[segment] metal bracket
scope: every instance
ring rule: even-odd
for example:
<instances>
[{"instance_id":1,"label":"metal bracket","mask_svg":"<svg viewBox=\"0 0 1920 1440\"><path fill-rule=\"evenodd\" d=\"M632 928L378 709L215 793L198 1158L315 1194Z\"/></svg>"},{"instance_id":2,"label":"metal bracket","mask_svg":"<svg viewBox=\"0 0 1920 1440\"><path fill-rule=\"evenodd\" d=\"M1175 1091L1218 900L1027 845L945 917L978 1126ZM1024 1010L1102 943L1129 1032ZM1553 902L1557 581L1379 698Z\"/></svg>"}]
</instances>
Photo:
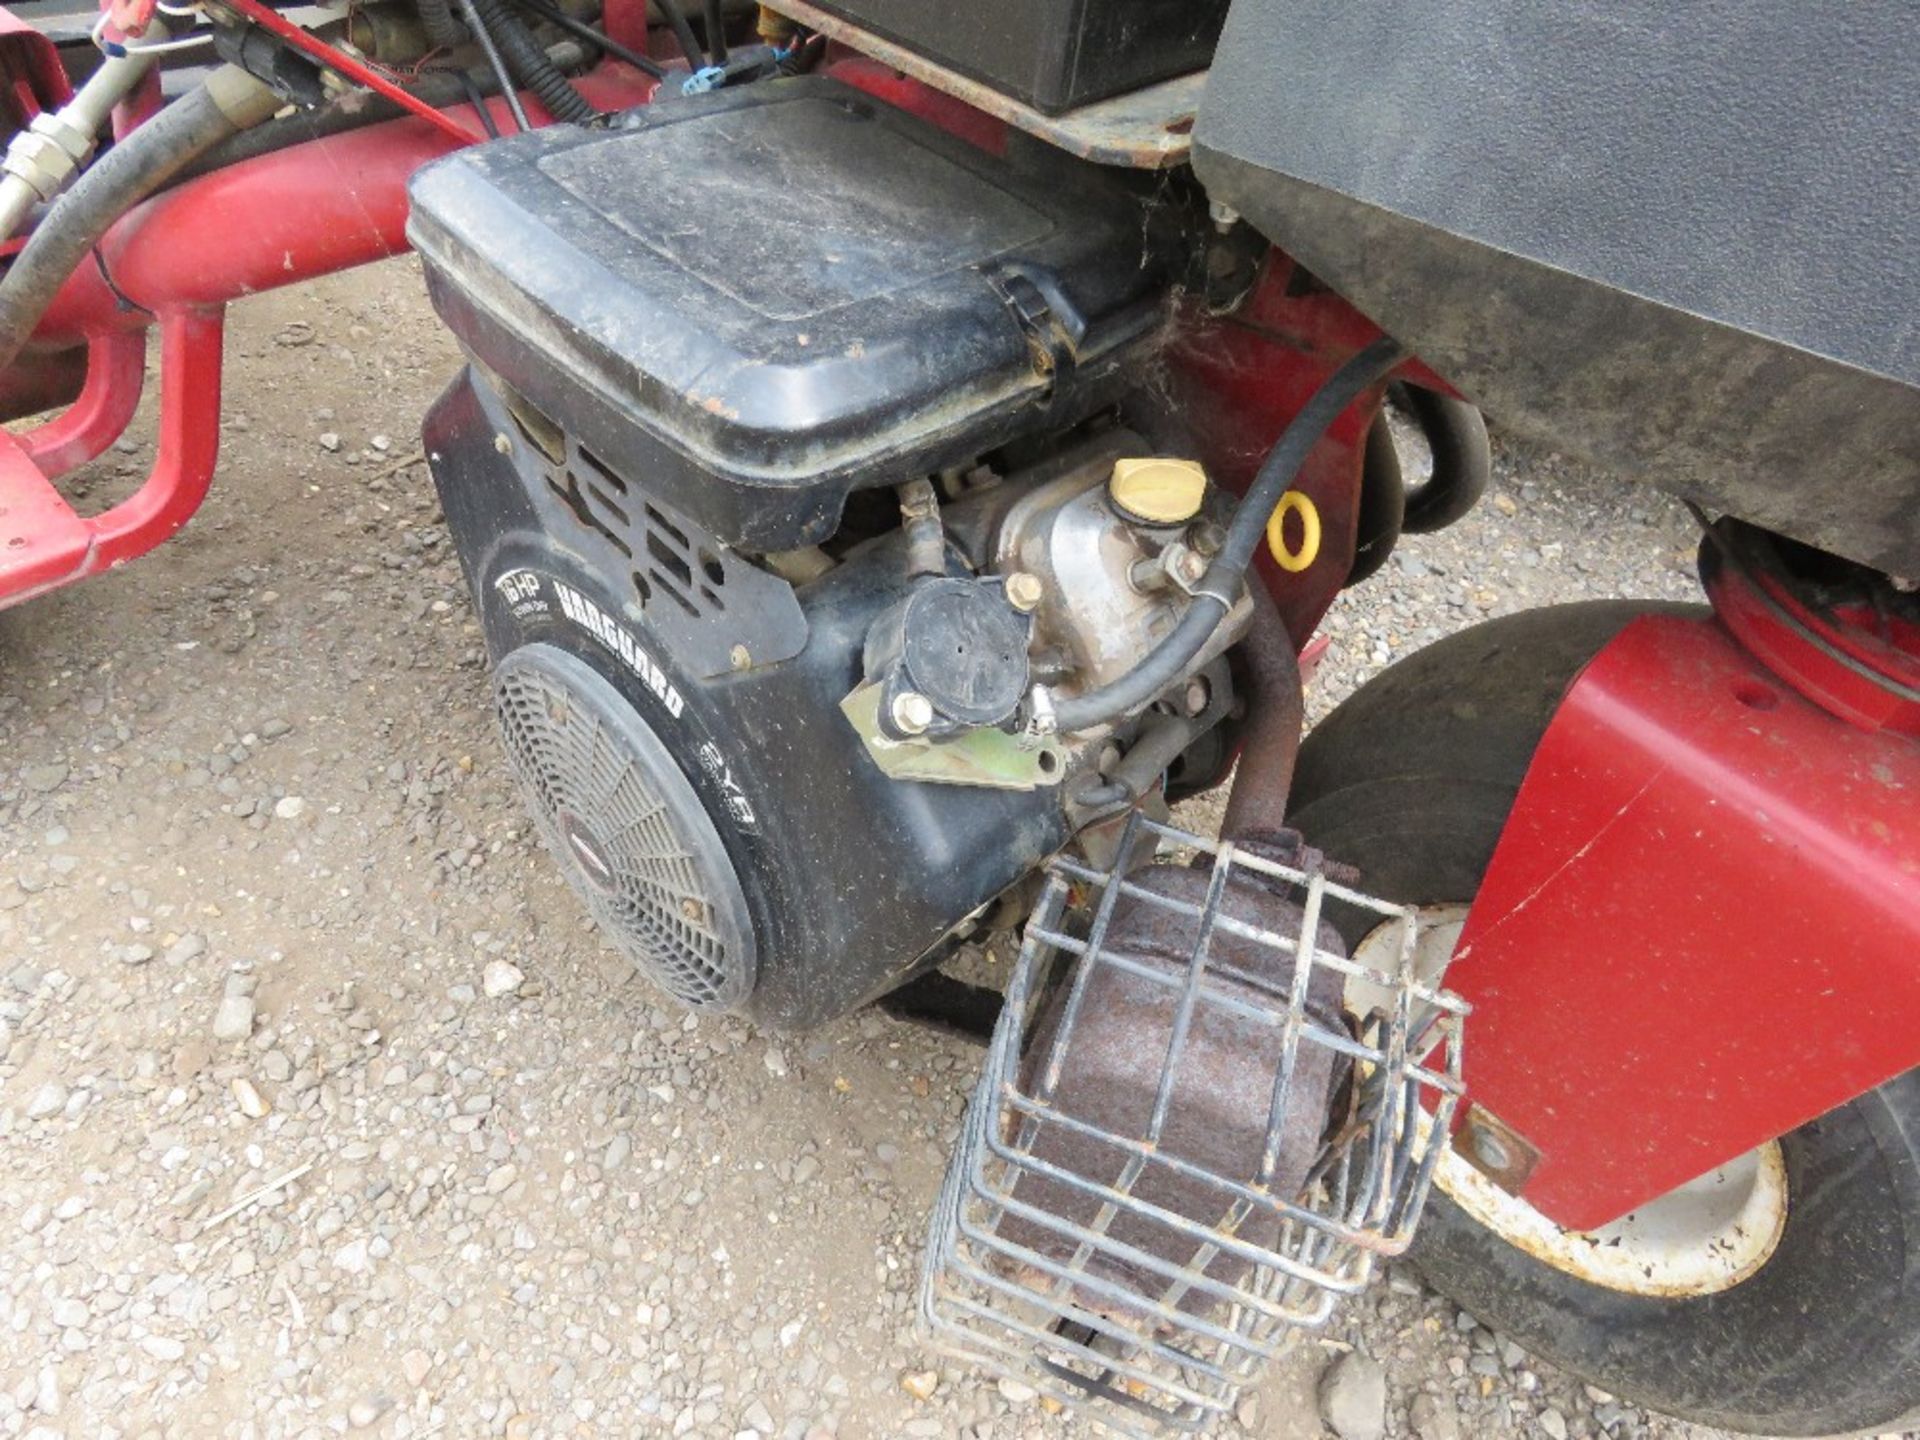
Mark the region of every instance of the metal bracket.
<instances>
[{"instance_id":1,"label":"metal bracket","mask_svg":"<svg viewBox=\"0 0 1920 1440\"><path fill-rule=\"evenodd\" d=\"M1066 755L1055 739L1016 737L990 727L977 728L957 738L939 741L890 739L880 728L878 710L881 685L869 683L858 687L839 706L882 772L894 779L1007 790L1028 791L1058 784L1066 772Z\"/></svg>"},{"instance_id":2,"label":"metal bracket","mask_svg":"<svg viewBox=\"0 0 1920 1440\"><path fill-rule=\"evenodd\" d=\"M1455 1153L1508 1194L1519 1195L1541 1160L1541 1152L1516 1131L1485 1109L1468 1101L1465 1118L1455 1139Z\"/></svg>"}]
</instances>

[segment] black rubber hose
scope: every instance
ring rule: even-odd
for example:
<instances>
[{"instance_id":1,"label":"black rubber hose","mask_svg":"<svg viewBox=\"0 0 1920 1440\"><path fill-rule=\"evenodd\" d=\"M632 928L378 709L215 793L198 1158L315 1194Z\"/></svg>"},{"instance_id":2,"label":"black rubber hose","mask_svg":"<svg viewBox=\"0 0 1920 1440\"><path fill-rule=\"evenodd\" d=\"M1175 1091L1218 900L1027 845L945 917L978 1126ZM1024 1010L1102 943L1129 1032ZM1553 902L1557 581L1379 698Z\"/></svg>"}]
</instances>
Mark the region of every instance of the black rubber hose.
<instances>
[{"instance_id":1,"label":"black rubber hose","mask_svg":"<svg viewBox=\"0 0 1920 1440\"><path fill-rule=\"evenodd\" d=\"M297 145L405 117L409 112L387 98L357 91L315 111L295 111L244 131L197 158L169 181L169 188L235 164ZM485 66L469 71L426 69L408 89L411 94L435 108L445 108L465 100L472 102L490 136L498 139L498 128L480 100L500 93L500 80ZM565 40L548 49L549 58L562 69L572 68L587 57L583 45Z\"/></svg>"},{"instance_id":2,"label":"black rubber hose","mask_svg":"<svg viewBox=\"0 0 1920 1440\"><path fill-rule=\"evenodd\" d=\"M470 0L473 11L498 48L511 74L534 93L554 118L566 123L581 124L598 117L598 113L553 63L520 18L508 7L507 0Z\"/></svg>"},{"instance_id":3,"label":"black rubber hose","mask_svg":"<svg viewBox=\"0 0 1920 1440\"><path fill-rule=\"evenodd\" d=\"M678 0L655 0L659 8L666 18L691 69L697 72L705 66L702 50L685 14Z\"/></svg>"},{"instance_id":4,"label":"black rubber hose","mask_svg":"<svg viewBox=\"0 0 1920 1440\"><path fill-rule=\"evenodd\" d=\"M1057 702L1052 721L1060 732L1086 730L1141 707L1177 681L1208 642L1230 609L1264 535L1268 519L1327 429L1360 395L1383 379L1406 355L1392 338L1383 336L1351 358L1320 387L1287 427L1256 475L1228 528L1224 543L1195 589L1191 602L1172 632L1132 670L1101 689Z\"/></svg>"},{"instance_id":5,"label":"black rubber hose","mask_svg":"<svg viewBox=\"0 0 1920 1440\"><path fill-rule=\"evenodd\" d=\"M1133 745L1105 781L1086 788L1073 797L1086 809L1103 809L1114 806L1130 805L1148 791L1201 733L1197 719L1181 716L1164 716L1146 725Z\"/></svg>"},{"instance_id":6,"label":"black rubber hose","mask_svg":"<svg viewBox=\"0 0 1920 1440\"><path fill-rule=\"evenodd\" d=\"M724 66L729 54L724 29L723 0L705 0L704 14L709 62L715 66Z\"/></svg>"},{"instance_id":7,"label":"black rubber hose","mask_svg":"<svg viewBox=\"0 0 1920 1440\"><path fill-rule=\"evenodd\" d=\"M452 0L415 0L429 44L436 50L453 50L466 43L469 37L467 27L453 12Z\"/></svg>"},{"instance_id":8,"label":"black rubber hose","mask_svg":"<svg viewBox=\"0 0 1920 1440\"><path fill-rule=\"evenodd\" d=\"M1364 452L1362 485L1356 524L1355 558L1344 584L1349 588L1375 575L1388 561L1403 531L1407 497L1403 469L1385 410L1377 415L1368 432Z\"/></svg>"},{"instance_id":9,"label":"black rubber hose","mask_svg":"<svg viewBox=\"0 0 1920 1440\"><path fill-rule=\"evenodd\" d=\"M514 79L495 39L488 29L474 0L460 0L461 7L490 68L496 79L519 133L525 133L533 127L518 94Z\"/></svg>"},{"instance_id":10,"label":"black rubber hose","mask_svg":"<svg viewBox=\"0 0 1920 1440\"><path fill-rule=\"evenodd\" d=\"M1393 398L1412 414L1426 436L1432 456L1431 479L1407 491L1403 528L1407 533L1424 534L1442 529L1464 517L1484 495L1491 475L1490 443L1484 419L1478 410L1466 402L1429 390L1409 385L1396 387Z\"/></svg>"},{"instance_id":11,"label":"black rubber hose","mask_svg":"<svg viewBox=\"0 0 1920 1440\"><path fill-rule=\"evenodd\" d=\"M12 366L58 291L121 215L160 189L198 157L246 127L267 119L279 104L268 89L235 66L217 70L205 83L162 109L96 160L53 205L0 281L0 372Z\"/></svg>"},{"instance_id":12,"label":"black rubber hose","mask_svg":"<svg viewBox=\"0 0 1920 1440\"><path fill-rule=\"evenodd\" d=\"M664 79L666 70L650 57L617 42L601 31L542 0L517 0L523 7L566 32L591 45L622 60L655 79Z\"/></svg>"}]
</instances>

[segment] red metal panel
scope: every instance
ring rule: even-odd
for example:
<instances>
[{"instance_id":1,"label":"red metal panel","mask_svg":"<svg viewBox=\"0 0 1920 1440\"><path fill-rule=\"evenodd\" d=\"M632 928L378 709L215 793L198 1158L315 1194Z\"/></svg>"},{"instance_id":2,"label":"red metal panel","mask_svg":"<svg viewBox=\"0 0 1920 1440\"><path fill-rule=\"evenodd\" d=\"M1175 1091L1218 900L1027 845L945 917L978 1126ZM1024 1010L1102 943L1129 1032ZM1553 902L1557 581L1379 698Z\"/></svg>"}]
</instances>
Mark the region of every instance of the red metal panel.
<instances>
[{"instance_id":1,"label":"red metal panel","mask_svg":"<svg viewBox=\"0 0 1920 1440\"><path fill-rule=\"evenodd\" d=\"M1449 979L1475 1007L1465 1072L1470 1097L1542 1152L1523 1195L1559 1224L1590 1230L1920 1063L1920 741L1848 726L1771 676L1715 621L1651 616L1631 624L1578 678L1542 740L1468 920Z\"/></svg>"},{"instance_id":2,"label":"red metal panel","mask_svg":"<svg viewBox=\"0 0 1920 1440\"><path fill-rule=\"evenodd\" d=\"M0 122L8 129L21 128L38 112L57 109L71 97L71 86L53 41L5 8L0 6Z\"/></svg>"}]
</instances>

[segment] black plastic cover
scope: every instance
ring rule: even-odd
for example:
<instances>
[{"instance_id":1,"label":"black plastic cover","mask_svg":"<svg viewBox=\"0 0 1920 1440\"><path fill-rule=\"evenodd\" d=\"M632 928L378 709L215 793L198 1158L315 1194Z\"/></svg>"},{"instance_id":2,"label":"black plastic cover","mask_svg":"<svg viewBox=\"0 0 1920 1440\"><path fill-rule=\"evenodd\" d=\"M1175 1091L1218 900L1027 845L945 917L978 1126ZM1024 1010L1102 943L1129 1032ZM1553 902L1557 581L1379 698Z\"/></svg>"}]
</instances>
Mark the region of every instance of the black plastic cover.
<instances>
[{"instance_id":1,"label":"black plastic cover","mask_svg":"<svg viewBox=\"0 0 1920 1440\"><path fill-rule=\"evenodd\" d=\"M1570 6L1555 0L1446 0L1414 10L1393 0L1236 0L1198 117L1194 167L1208 188L1450 379L1495 420L1776 530L1895 573L1920 574L1920 97L1920 32L1912 4L1797 5L1701 0L1686 5Z\"/></svg>"},{"instance_id":2,"label":"black plastic cover","mask_svg":"<svg viewBox=\"0 0 1920 1440\"><path fill-rule=\"evenodd\" d=\"M864 640L878 617L899 605L914 582L898 532L799 591L807 622L804 648L786 661L714 678L697 673L658 621L669 607L638 605L627 582L628 559L600 528L584 525L554 488L531 446L501 454L491 437L513 423L498 398L464 372L430 412L423 431L432 473L496 663L524 644L549 644L586 661L622 694L667 749L709 815L742 886L755 938L757 984L740 1008L757 1023L784 1030L817 1026L896 986L915 972L954 923L1004 892L1066 842L1070 831L1058 786L1023 792L897 780L880 772L838 703L861 682ZM589 602L591 625L569 612L560 585Z\"/></svg>"},{"instance_id":3,"label":"black plastic cover","mask_svg":"<svg viewBox=\"0 0 1920 1440\"><path fill-rule=\"evenodd\" d=\"M816 0L822 7L1053 114L1208 66L1228 10L1226 0L916 0Z\"/></svg>"},{"instance_id":4,"label":"black plastic cover","mask_svg":"<svg viewBox=\"0 0 1920 1440\"><path fill-rule=\"evenodd\" d=\"M472 354L571 433L611 470L664 497L732 547L768 552L827 539L849 493L960 463L1040 423L1069 424L1119 395L1164 332L1167 269L1153 250L1143 198L1122 177L1032 146L1018 160L996 158L831 80L800 78L636 110L613 133L558 126L461 152L415 175L408 235L424 259L434 304Z\"/></svg>"}]
</instances>

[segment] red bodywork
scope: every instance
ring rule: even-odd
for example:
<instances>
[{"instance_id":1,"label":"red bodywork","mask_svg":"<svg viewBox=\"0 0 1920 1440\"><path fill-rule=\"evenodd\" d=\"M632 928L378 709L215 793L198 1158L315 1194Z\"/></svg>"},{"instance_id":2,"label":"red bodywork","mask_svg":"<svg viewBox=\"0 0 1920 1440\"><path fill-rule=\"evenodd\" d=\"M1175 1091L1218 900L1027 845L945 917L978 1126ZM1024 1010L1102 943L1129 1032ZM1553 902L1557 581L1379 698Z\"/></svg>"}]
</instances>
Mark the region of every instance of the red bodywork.
<instances>
[{"instance_id":1,"label":"red bodywork","mask_svg":"<svg viewBox=\"0 0 1920 1440\"><path fill-rule=\"evenodd\" d=\"M0 97L0 120L8 130L24 127L36 114L58 108L71 97L71 86L53 41L3 8L0 8L0 85L4 85L4 97Z\"/></svg>"},{"instance_id":2,"label":"red bodywork","mask_svg":"<svg viewBox=\"0 0 1920 1440\"><path fill-rule=\"evenodd\" d=\"M1477 1006L1466 1072L1477 1102L1541 1153L1525 1194L1552 1217L1580 1227L1599 1223L1920 1060L1920 763L1905 704L1790 655L1738 595L1723 604L1727 624L1661 619L1636 623L1586 671L1546 735L1469 923L1455 977ZM25 366L47 369L86 346L86 386L69 412L35 431L0 438L0 606L40 593L149 550L187 521L212 479L218 431L221 312L228 301L403 252L407 178L472 133L463 116L401 119L259 157L172 189L126 216L57 297ZM1247 302L1226 318L1187 305L1169 353L1168 384L1214 475L1242 490L1285 423L1326 376L1380 333L1367 319L1274 254ZM1365 435L1380 402L1377 392L1352 408L1310 457L1299 483L1323 518L1322 559L1301 575L1265 574L1295 644L1305 645L1343 581L1353 550ZM138 400L147 327L162 330L160 446L153 474L134 498L91 520L76 516L49 479L104 450L125 427ZM1001 124L868 60L841 58L835 75L992 149L1005 141ZM17 105L58 101L39 46L9 20L0 24L0 62ZM610 61L580 83L606 109L649 100L654 82ZM617 39L644 45L644 0L610 0L606 18ZM1405 378L1444 390L1444 382L1414 363ZM1787 672L1799 663L1792 686L1780 684L1754 653Z\"/></svg>"},{"instance_id":3,"label":"red bodywork","mask_svg":"<svg viewBox=\"0 0 1920 1440\"><path fill-rule=\"evenodd\" d=\"M1637 620L1595 658L1571 688L1540 744L1469 916L1448 979L1475 1007L1464 1072L1474 1111L1488 1111L1539 1155L1521 1193L1551 1219L1590 1230L1920 1063L1920 742L1887 728L1863 729L1812 702L1753 655L1720 620L1660 616Z\"/></svg>"}]
</instances>

